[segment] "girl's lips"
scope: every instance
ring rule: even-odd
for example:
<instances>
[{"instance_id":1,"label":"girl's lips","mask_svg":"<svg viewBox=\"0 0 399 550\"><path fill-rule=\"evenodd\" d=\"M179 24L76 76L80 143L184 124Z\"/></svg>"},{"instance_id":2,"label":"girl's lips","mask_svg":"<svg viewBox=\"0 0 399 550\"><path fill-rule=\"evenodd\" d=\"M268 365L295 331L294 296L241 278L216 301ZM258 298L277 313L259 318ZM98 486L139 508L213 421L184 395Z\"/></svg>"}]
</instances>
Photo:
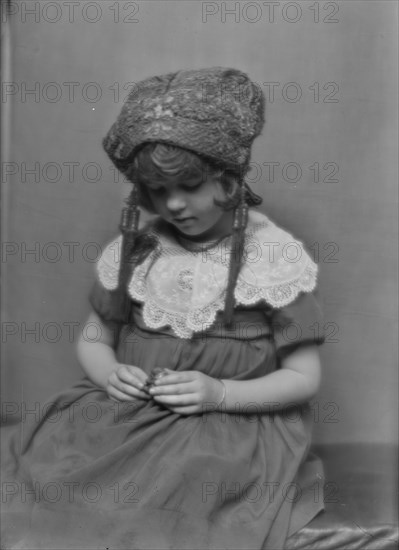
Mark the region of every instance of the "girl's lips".
<instances>
[{"instance_id":1,"label":"girl's lips","mask_svg":"<svg viewBox=\"0 0 399 550\"><path fill-rule=\"evenodd\" d=\"M180 218L174 218L173 221L177 223L183 223L194 220L194 217L182 217Z\"/></svg>"}]
</instances>

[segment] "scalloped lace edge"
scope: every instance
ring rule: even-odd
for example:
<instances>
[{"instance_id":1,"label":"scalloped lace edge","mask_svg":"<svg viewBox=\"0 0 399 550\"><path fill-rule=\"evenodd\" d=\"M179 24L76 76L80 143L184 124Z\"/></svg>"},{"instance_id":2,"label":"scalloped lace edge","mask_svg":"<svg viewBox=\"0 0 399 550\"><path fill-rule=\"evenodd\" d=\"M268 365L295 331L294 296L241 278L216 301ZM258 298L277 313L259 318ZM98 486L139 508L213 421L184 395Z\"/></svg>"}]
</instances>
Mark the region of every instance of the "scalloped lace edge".
<instances>
[{"instance_id":1,"label":"scalloped lace edge","mask_svg":"<svg viewBox=\"0 0 399 550\"><path fill-rule=\"evenodd\" d=\"M224 301L222 296L204 307L189 311L184 315L169 311L159 306L148 294L144 276L136 272L129 285L129 296L143 304L143 319L149 328L157 329L166 326L170 326L175 334L182 338L190 338L193 333L201 332L213 325L218 311L223 311ZM254 305L262 300L271 306L278 309L287 305L295 300L300 292L310 292L315 289L317 282L317 265L310 260L300 277L293 281L265 288L255 287L243 281L238 280L235 292L236 303L243 305ZM132 283L138 282L137 287ZM141 271L145 271L142 264Z\"/></svg>"}]
</instances>

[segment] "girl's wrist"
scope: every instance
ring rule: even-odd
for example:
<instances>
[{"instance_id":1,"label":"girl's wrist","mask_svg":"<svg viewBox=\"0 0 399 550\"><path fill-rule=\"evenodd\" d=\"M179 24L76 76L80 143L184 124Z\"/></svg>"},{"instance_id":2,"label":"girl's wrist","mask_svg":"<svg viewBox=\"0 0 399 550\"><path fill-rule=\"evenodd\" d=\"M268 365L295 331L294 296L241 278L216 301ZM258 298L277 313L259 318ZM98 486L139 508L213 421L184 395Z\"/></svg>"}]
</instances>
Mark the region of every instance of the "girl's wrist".
<instances>
[{"instance_id":1,"label":"girl's wrist","mask_svg":"<svg viewBox=\"0 0 399 550\"><path fill-rule=\"evenodd\" d=\"M225 406L226 394L226 386L223 380L219 379L217 379L217 381L221 387L221 395L217 403L216 404L216 410L221 408L224 404Z\"/></svg>"}]
</instances>

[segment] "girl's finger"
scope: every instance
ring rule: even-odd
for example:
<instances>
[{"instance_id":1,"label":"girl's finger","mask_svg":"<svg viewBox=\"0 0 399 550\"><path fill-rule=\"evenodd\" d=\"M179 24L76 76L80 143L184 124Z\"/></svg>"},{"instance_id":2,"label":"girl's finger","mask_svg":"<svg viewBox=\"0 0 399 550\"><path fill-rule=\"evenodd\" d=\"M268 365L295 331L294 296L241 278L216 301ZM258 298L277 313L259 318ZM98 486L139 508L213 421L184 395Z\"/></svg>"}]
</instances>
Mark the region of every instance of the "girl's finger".
<instances>
[{"instance_id":1,"label":"girl's finger","mask_svg":"<svg viewBox=\"0 0 399 550\"><path fill-rule=\"evenodd\" d=\"M187 383L183 383L164 385L153 385L149 390L150 395L154 396L167 395L176 395L193 394L195 391L195 386L191 382Z\"/></svg>"},{"instance_id":2,"label":"girl's finger","mask_svg":"<svg viewBox=\"0 0 399 550\"><path fill-rule=\"evenodd\" d=\"M161 376L156 378L154 384L156 386L163 386L173 384L180 384L188 382L191 382L194 378L193 374L189 371L178 372L172 371L167 373L166 373Z\"/></svg>"},{"instance_id":3,"label":"girl's finger","mask_svg":"<svg viewBox=\"0 0 399 550\"><path fill-rule=\"evenodd\" d=\"M145 384L141 380L134 376L130 375L126 375L125 373L121 373L121 374L117 376L117 381L125 386L129 386L138 389L136 390L141 390L143 389Z\"/></svg>"},{"instance_id":4,"label":"girl's finger","mask_svg":"<svg viewBox=\"0 0 399 550\"><path fill-rule=\"evenodd\" d=\"M135 388L140 391L144 391L143 390L145 383L148 378L144 373L143 382L141 378L129 372L123 370L116 373L116 379L117 383L121 382L123 385Z\"/></svg>"},{"instance_id":5,"label":"girl's finger","mask_svg":"<svg viewBox=\"0 0 399 550\"><path fill-rule=\"evenodd\" d=\"M198 400L195 394L185 394L183 395L154 395L153 398L154 400L163 404L167 406L180 407L193 405L197 404Z\"/></svg>"},{"instance_id":6,"label":"girl's finger","mask_svg":"<svg viewBox=\"0 0 399 550\"><path fill-rule=\"evenodd\" d=\"M201 412L197 410L197 406L184 406L182 407L169 407L170 410L175 413L178 414L185 416L195 414L201 414Z\"/></svg>"},{"instance_id":7,"label":"girl's finger","mask_svg":"<svg viewBox=\"0 0 399 550\"><path fill-rule=\"evenodd\" d=\"M149 399L149 398L148 394L143 391L141 391L137 388L134 386L130 384L126 384L122 382L119 379L113 383L112 382L112 386L120 392L129 396L133 396L135 398L145 399Z\"/></svg>"},{"instance_id":8,"label":"girl's finger","mask_svg":"<svg viewBox=\"0 0 399 550\"><path fill-rule=\"evenodd\" d=\"M127 369L130 375L134 377L142 383L144 384L148 377L147 373L146 373L141 369L138 367L132 366L128 366Z\"/></svg>"},{"instance_id":9,"label":"girl's finger","mask_svg":"<svg viewBox=\"0 0 399 550\"><path fill-rule=\"evenodd\" d=\"M143 386L148 376L143 372L137 371L139 372L130 371L127 369L121 369L115 373L117 378L129 384L134 385L139 388Z\"/></svg>"},{"instance_id":10,"label":"girl's finger","mask_svg":"<svg viewBox=\"0 0 399 550\"><path fill-rule=\"evenodd\" d=\"M134 397L126 394L120 391L114 387L110 387L107 392L110 399L117 401L134 401L135 399Z\"/></svg>"}]
</instances>

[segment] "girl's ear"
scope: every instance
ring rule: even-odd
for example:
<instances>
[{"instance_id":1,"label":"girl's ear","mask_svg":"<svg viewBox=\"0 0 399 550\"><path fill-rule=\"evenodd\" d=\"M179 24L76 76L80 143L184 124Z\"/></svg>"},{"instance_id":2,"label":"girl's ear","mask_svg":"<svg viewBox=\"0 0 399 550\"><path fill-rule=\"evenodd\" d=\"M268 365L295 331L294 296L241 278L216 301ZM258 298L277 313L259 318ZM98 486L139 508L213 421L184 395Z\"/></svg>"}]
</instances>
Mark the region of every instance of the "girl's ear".
<instances>
[{"instance_id":1,"label":"girl's ear","mask_svg":"<svg viewBox=\"0 0 399 550\"><path fill-rule=\"evenodd\" d=\"M239 191L239 184L237 179L234 175L225 173L222 177L222 181L224 190L228 199L232 199L236 196Z\"/></svg>"},{"instance_id":2,"label":"girl's ear","mask_svg":"<svg viewBox=\"0 0 399 550\"><path fill-rule=\"evenodd\" d=\"M239 204L241 196L239 180L234 174L224 172L217 178L217 187L220 192L218 195L222 194L223 196L218 199L214 197L214 203L216 204L224 210L230 210L234 208Z\"/></svg>"}]
</instances>

